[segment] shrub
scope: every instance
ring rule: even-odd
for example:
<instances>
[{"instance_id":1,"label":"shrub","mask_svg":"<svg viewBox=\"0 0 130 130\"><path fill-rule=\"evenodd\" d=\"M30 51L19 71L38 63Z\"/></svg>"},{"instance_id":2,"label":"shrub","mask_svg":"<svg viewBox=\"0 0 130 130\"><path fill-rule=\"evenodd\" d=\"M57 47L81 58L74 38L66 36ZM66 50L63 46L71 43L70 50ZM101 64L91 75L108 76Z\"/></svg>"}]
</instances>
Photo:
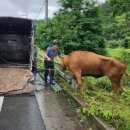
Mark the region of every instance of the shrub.
<instances>
[{"instance_id":1,"label":"shrub","mask_svg":"<svg viewBox=\"0 0 130 130\"><path fill-rule=\"evenodd\" d=\"M110 80L109 81L108 77L103 77L99 79L98 78L96 85L97 87L102 88L108 91L112 91L112 86Z\"/></svg>"},{"instance_id":2,"label":"shrub","mask_svg":"<svg viewBox=\"0 0 130 130\"><path fill-rule=\"evenodd\" d=\"M130 46L130 37L126 37L124 40L122 47L123 46L125 48L129 48Z\"/></svg>"},{"instance_id":3,"label":"shrub","mask_svg":"<svg viewBox=\"0 0 130 130\"><path fill-rule=\"evenodd\" d=\"M130 71L130 62L129 58L130 56L130 52L126 51L127 50L122 50L121 55L121 57L122 61L126 64L128 70Z\"/></svg>"},{"instance_id":4,"label":"shrub","mask_svg":"<svg viewBox=\"0 0 130 130\"><path fill-rule=\"evenodd\" d=\"M118 41L112 40L114 41L108 41L106 42L106 46L109 48L114 48L112 49L119 47L122 41Z\"/></svg>"}]
</instances>

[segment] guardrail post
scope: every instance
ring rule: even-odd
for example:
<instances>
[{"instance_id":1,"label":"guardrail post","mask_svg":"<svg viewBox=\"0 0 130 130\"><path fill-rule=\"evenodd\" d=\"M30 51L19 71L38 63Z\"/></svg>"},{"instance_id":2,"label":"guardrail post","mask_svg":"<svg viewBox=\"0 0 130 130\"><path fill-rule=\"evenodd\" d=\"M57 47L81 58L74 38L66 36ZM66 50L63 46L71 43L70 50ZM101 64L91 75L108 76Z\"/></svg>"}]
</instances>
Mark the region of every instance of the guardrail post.
<instances>
[{"instance_id":1,"label":"guardrail post","mask_svg":"<svg viewBox=\"0 0 130 130\"><path fill-rule=\"evenodd\" d=\"M73 90L77 90L77 86L76 79L72 79L72 88Z\"/></svg>"}]
</instances>

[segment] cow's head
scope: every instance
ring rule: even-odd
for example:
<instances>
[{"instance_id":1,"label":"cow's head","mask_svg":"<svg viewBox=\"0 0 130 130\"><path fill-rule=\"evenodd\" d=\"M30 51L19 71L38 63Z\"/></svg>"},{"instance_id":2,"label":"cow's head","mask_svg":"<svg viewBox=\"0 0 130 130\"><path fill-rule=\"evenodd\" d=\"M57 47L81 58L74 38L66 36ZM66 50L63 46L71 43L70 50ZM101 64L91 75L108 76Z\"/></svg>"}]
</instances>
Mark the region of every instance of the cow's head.
<instances>
[{"instance_id":1,"label":"cow's head","mask_svg":"<svg viewBox=\"0 0 130 130\"><path fill-rule=\"evenodd\" d=\"M68 65L68 55L66 55L62 54L61 56L60 54L60 57L62 61L61 65L62 69L63 70L67 69Z\"/></svg>"}]
</instances>

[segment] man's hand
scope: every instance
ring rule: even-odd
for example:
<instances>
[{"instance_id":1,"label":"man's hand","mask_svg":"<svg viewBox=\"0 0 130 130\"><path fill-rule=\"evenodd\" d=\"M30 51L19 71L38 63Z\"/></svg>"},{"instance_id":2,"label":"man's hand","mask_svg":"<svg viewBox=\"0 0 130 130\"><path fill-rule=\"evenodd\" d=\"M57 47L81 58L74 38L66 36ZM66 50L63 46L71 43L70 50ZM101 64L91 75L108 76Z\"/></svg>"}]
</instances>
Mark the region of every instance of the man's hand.
<instances>
[{"instance_id":1,"label":"man's hand","mask_svg":"<svg viewBox=\"0 0 130 130\"><path fill-rule=\"evenodd\" d=\"M52 60L48 57L47 60L50 61Z\"/></svg>"},{"instance_id":2,"label":"man's hand","mask_svg":"<svg viewBox=\"0 0 130 130\"><path fill-rule=\"evenodd\" d=\"M48 56L45 52L45 58L47 58L47 61L51 61L51 58L49 57Z\"/></svg>"}]
</instances>

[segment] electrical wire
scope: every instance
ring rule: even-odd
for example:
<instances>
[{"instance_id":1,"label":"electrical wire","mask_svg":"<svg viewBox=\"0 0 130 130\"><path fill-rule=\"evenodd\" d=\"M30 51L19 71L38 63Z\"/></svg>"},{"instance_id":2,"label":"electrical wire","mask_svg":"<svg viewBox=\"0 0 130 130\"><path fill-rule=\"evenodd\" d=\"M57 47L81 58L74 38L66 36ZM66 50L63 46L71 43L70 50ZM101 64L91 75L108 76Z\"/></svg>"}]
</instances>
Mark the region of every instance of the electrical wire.
<instances>
[{"instance_id":1,"label":"electrical wire","mask_svg":"<svg viewBox=\"0 0 130 130\"><path fill-rule=\"evenodd\" d=\"M27 18L27 0L23 0L25 1L22 1L23 5L23 9L24 15L23 16Z\"/></svg>"},{"instance_id":2,"label":"electrical wire","mask_svg":"<svg viewBox=\"0 0 130 130\"><path fill-rule=\"evenodd\" d=\"M28 10L29 4L29 0L26 0L25 9L26 14L26 18L28 18Z\"/></svg>"},{"instance_id":3,"label":"electrical wire","mask_svg":"<svg viewBox=\"0 0 130 130\"><path fill-rule=\"evenodd\" d=\"M43 1L42 5L36 17L35 16L35 20L37 20L45 4L45 1Z\"/></svg>"}]
</instances>

